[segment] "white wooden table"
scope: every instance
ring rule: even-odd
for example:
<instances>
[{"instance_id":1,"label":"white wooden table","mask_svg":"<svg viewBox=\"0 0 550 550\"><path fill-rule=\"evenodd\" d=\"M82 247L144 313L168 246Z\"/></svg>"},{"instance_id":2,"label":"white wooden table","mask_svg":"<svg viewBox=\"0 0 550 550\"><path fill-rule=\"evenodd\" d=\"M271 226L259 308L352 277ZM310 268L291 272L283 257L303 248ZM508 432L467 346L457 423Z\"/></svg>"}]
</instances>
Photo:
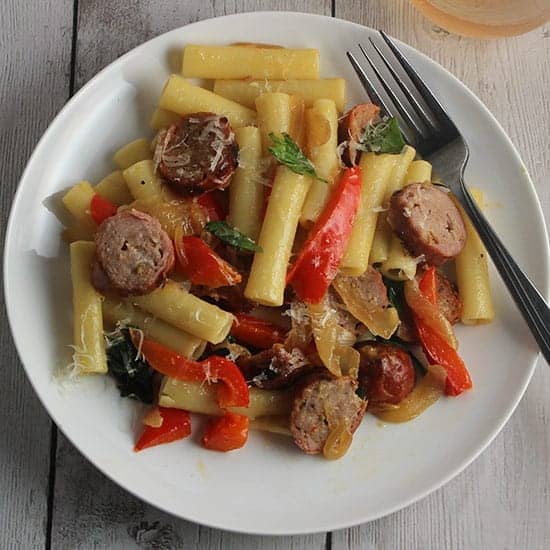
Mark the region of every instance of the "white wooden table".
<instances>
[{"instance_id":1,"label":"white wooden table","mask_svg":"<svg viewBox=\"0 0 550 550\"><path fill-rule=\"evenodd\" d=\"M550 371L542 360L525 396L509 423L488 450L469 468L448 485L417 504L378 521L343 531L302 537L254 537L227 533L176 519L141 502L113 484L88 463L54 427L27 382L12 343L5 315L2 309L0 388L0 548L32 549L38 548L71 549L113 548L194 549L316 548L329 550L410 548L541 549L550 548ZM161 33L197 20L224 14L258 10L299 10L331 15L383 29L429 55L461 79L486 103L516 144L534 180L548 222L550 215L550 24L516 39L479 41L451 36L422 17L404 0L210 0L114 0L0 0L0 201L3 232L15 189L28 156L44 130L69 97L103 67L138 44Z\"/></svg>"}]
</instances>

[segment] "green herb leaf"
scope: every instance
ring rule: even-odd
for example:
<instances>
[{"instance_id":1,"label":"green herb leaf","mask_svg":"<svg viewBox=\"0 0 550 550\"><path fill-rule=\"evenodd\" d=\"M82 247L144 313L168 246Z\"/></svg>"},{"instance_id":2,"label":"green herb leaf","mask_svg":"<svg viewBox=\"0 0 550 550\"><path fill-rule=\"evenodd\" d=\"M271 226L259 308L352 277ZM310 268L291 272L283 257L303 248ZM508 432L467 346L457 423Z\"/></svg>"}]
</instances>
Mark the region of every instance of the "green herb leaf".
<instances>
[{"instance_id":1,"label":"green herb leaf","mask_svg":"<svg viewBox=\"0 0 550 550\"><path fill-rule=\"evenodd\" d=\"M212 221L205 224L205 229L224 242L242 250L252 251L253 252L262 251L262 248L255 243L252 239L224 221Z\"/></svg>"},{"instance_id":2,"label":"green herb leaf","mask_svg":"<svg viewBox=\"0 0 550 550\"><path fill-rule=\"evenodd\" d=\"M396 281L386 278L383 279L383 280L388 292L388 299L391 305L396 308L400 316L403 310L404 304L403 281Z\"/></svg>"},{"instance_id":3,"label":"green herb leaf","mask_svg":"<svg viewBox=\"0 0 550 550\"><path fill-rule=\"evenodd\" d=\"M269 136L274 145L268 149L273 156L280 164L284 165L294 172L301 175L305 174L315 178L320 181L327 183L325 180L317 176L313 165L310 160L306 157L299 147L287 133L283 133L281 138L277 137L274 133L270 133Z\"/></svg>"},{"instance_id":4,"label":"green herb leaf","mask_svg":"<svg viewBox=\"0 0 550 550\"><path fill-rule=\"evenodd\" d=\"M377 153L399 153L405 145L405 142L402 135L396 118L392 117L375 124L369 124L365 129L360 144L365 150Z\"/></svg>"},{"instance_id":5,"label":"green herb leaf","mask_svg":"<svg viewBox=\"0 0 550 550\"><path fill-rule=\"evenodd\" d=\"M107 354L108 372L115 380L121 396L136 399L145 403L152 403L154 399L153 382L154 371L146 361L142 358L137 358L137 351L131 340L128 327L120 327L114 332L106 335L107 343Z\"/></svg>"}]
</instances>

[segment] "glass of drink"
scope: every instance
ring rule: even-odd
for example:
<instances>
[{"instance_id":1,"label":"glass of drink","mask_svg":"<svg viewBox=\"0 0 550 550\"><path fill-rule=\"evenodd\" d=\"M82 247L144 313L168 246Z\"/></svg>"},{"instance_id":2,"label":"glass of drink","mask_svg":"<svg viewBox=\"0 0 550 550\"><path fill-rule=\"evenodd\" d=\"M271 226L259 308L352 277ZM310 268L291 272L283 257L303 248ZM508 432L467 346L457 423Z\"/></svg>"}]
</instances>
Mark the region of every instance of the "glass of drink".
<instances>
[{"instance_id":1,"label":"glass of drink","mask_svg":"<svg viewBox=\"0 0 550 550\"><path fill-rule=\"evenodd\" d=\"M438 25L453 33L469 36L486 38L518 35L529 31L543 24L550 19L550 0L411 0L412 4Z\"/></svg>"}]
</instances>

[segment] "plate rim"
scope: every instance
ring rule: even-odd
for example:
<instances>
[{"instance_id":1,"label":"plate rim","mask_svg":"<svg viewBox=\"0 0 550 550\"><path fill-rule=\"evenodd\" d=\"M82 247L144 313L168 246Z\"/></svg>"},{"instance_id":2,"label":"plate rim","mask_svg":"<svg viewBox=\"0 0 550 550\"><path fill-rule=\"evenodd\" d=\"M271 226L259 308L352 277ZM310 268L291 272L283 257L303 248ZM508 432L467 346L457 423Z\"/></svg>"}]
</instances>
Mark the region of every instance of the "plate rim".
<instances>
[{"instance_id":1,"label":"plate rim","mask_svg":"<svg viewBox=\"0 0 550 550\"><path fill-rule=\"evenodd\" d=\"M167 508L153 496L140 494L138 490L121 483L110 474L108 469L94 460L62 429L46 403L46 395L42 396L26 365L22 360L21 347L13 328L13 318L14 298L10 298L9 261L7 252L12 246L15 227L15 211L22 195L23 185L38 153L52 132L63 123L63 119L84 94L88 93L105 75L115 70L129 57L146 48L150 43L168 35L182 32L191 27L205 25L214 20L253 17L295 17L312 18L348 25L364 30L377 32L374 28L356 22L321 14L303 12L262 10L230 14L201 20L178 27L157 35L133 48L104 67L80 88L64 105L49 124L30 154L18 182L16 191L11 203L4 242L3 280L7 318L11 336L26 376L39 400L51 419L76 449L96 468L109 479L137 498L175 517L210 527L238 533L254 535L301 535L327 532L351 527L376 520L408 507L438 490L462 472L486 450L507 423L523 397L536 368L541 352L534 356L528 368L528 373L523 384L505 415L501 417L495 428L485 436L483 444L445 476L431 484L414 496L393 506L388 506L377 513L346 521L334 522L318 528L304 530L299 528L270 530L238 529L219 521L212 521L208 518L194 517L191 512L184 516ZM550 292L550 272L549 237L542 207L536 189L516 147L497 119L474 92L446 68L413 46L395 39L400 44L410 49L430 63L435 65L453 80L454 84L465 90L486 114L514 154L514 160L523 168L525 175L525 189L529 192L538 216L546 249L543 255L542 272L546 274L541 293L548 300Z\"/></svg>"}]
</instances>

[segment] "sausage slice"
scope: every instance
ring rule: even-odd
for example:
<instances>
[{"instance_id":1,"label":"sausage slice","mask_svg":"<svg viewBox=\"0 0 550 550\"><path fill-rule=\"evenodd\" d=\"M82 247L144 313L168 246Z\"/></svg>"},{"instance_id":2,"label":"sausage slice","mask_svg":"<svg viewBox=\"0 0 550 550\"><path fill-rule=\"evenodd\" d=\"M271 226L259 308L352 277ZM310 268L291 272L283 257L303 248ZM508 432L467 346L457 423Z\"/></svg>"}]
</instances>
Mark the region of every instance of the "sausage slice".
<instances>
[{"instance_id":1,"label":"sausage slice","mask_svg":"<svg viewBox=\"0 0 550 550\"><path fill-rule=\"evenodd\" d=\"M464 246L466 238L466 230L460 213L448 194L429 183L414 183L393 194L390 201L388 216L388 222L414 256L423 256L427 264L437 266L458 255Z\"/></svg>"},{"instance_id":2,"label":"sausage slice","mask_svg":"<svg viewBox=\"0 0 550 550\"><path fill-rule=\"evenodd\" d=\"M383 280L382 276L378 270L369 265L366 271L361 276L347 276L339 274L334 280L333 285L337 293L342 299L345 302L354 298L363 302L372 308L385 308L389 306L388 292Z\"/></svg>"},{"instance_id":3,"label":"sausage slice","mask_svg":"<svg viewBox=\"0 0 550 550\"><path fill-rule=\"evenodd\" d=\"M172 242L157 220L145 213L132 209L119 211L116 215L106 219L99 227L96 236L96 261L92 273L92 283L102 293L113 291L123 296L147 294L160 285L174 265L175 257Z\"/></svg>"},{"instance_id":4,"label":"sausage slice","mask_svg":"<svg viewBox=\"0 0 550 550\"><path fill-rule=\"evenodd\" d=\"M359 372L359 386L368 399L369 406L373 405L398 404L411 392L415 384L415 372L410 355L404 350L396 346L379 343L369 343L359 349L361 358Z\"/></svg>"},{"instance_id":5,"label":"sausage slice","mask_svg":"<svg viewBox=\"0 0 550 550\"><path fill-rule=\"evenodd\" d=\"M455 284L450 281L446 276L439 272L437 274L437 303L442 313L448 320L451 324L455 324L460 320L462 313L463 303Z\"/></svg>"},{"instance_id":6,"label":"sausage slice","mask_svg":"<svg viewBox=\"0 0 550 550\"><path fill-rule=\"evenodd\" d=\"M323 374L315 374L306 378L300 385L295 395L290 420L291 431L295 442L306 454L316 454L322 452L323 448L330 433L343 419L352 434L356 430L365 413L367 403L356 394L357 382L349 377L331 378Z\"/></svg>"},{"instance_id":7,"label":"sausage slice","mask_svg":"<svg viewBox=\"0 0 550 550\"><path fill-rule=\"evenodd\" d=\"M357 104L345 114L339 122L338 133L338 139L339 143L347 143L342 153L342 160L346 165L351 166L355 164L357 160L357 149L353 146L360 142L366 127L379 119L380 108L376 105L372 103Z\"/></svg>"},{"instance_id":8,"label":"sausage slice","mask_svg":"<svg viewBox=\"0 0 550 550\"><path fill-rule=\"evenodd\" d=\"M251 356L239 358L237 364L247 379L252 384L260 388L273 390L286 388L292 385L296 380L309 373L317 367L312 364L300 349L294 347L289 353L282 344L275 344L271 349L263 351Z\"/></svg>"},{"instance_id":9,"label":"sausage slice","mask_svg":"<svg viewBox=\"0 0 550 550\"><path fill-rule=\"evenodd\" d=\"M233 131L226 117L206 112L189 114L177 122L157 133L154 160L160 174L176 192L185 195L199 194L216 189L222 189L228 186L238 163L238 150Z\"/></svg>"}]
</instances>

